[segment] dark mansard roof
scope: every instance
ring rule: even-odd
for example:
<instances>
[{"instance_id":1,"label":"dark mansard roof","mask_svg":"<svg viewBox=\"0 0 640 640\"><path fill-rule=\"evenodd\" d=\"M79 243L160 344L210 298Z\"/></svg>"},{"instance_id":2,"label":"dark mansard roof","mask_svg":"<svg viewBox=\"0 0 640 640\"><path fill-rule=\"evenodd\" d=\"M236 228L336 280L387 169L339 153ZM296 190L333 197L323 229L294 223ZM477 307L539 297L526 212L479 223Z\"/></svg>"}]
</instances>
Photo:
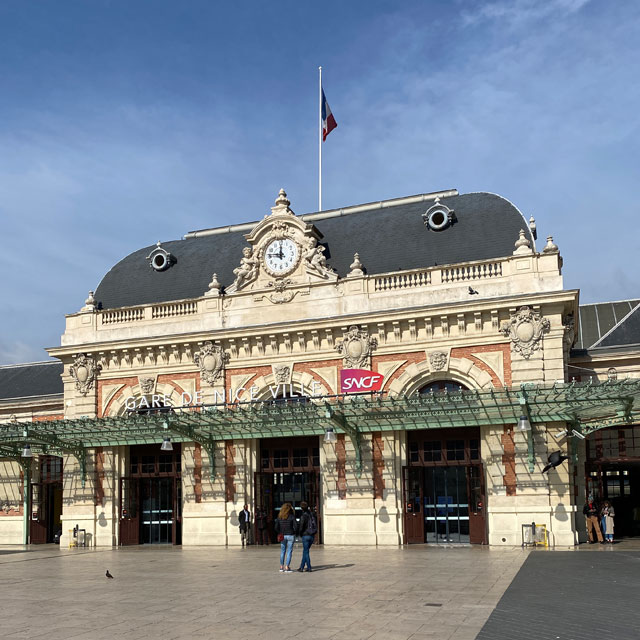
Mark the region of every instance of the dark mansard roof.
<instances>
[{"instance_id":1,"label":"dark mansard roof","mask_svg":"<svg viewBox=\"0 0 640 640\"><path fill-rule=\"evenodd\" d=\"M63 364L55 359L49 362L42 362L14 365L0 366L0 400L40 396L63 394L63 383L61 377L63 370Z\"/></svg>"},{"instance_id":2,"label":"dark mansard roof","mask_svg":"<svg viewBox=\"0 0 640 640\"><path fill-rule=\"evenodd\" d=\"M489 193L458 194L454 189L439 201L455 212L454 223L442 231L434 231L426 227L422 216L434 203L433 197L416 196L316 214L300 216L321 232L328 264L342 276L347 275L356 250L368 274L377 274L395 271L503 257L512 254L521 229L525 230L528 238L532 240L528 224L517 208L503 197ZM175 263L164 271L157 271L150 267L147 258L155 247L151 245L134 252L119 262L104 277L94 295L100 308L106 309L200 297L206 292L214 271L223 286L229 286L234 280L233 269L238 266L250 227L244 225L241 229L229 228L188 234L184 239L163 243L161 247L175 256Z\"/></svg>"}]
</instances>

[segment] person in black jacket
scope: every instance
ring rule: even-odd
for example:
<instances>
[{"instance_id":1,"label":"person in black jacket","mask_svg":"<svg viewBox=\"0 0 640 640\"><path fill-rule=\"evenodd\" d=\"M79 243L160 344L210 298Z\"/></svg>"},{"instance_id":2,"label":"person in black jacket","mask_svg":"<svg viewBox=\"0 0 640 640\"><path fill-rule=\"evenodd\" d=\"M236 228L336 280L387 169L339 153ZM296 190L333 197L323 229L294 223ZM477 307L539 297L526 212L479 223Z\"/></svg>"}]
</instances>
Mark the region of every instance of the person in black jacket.
<instances>
[{"instance_id":1,"label":"person in black jacket","mask_svg":"<svg viewBox=\"0 0 640 640\"><path fill-rule=\"evenodd\" d=\"M276 519L274 527L281 543L280 563L280 567L279 571L285 573L292 573L290 566L295 536L297 533L297 524L291 503L284 503Z\"/></svg>"},{"instance_id":2,"label":"person in black jacket","mask_svg":"<svg viewBox=\"0 0 640 640\"><path fill-rule=\"evenodd\" d=\"M249 543L249 534L251 515L246 504L243 507L243 511L241 511L238 517L239 525L239 529L241 537L242 547Z\"/></svg>"},{"instance_id":3,"label":"person in black jacket","mask_svg":"<svg viewBox=\"0 0 640 640\"><path fill-rule=\"evenodd\" d=\"M303 501L301 504L302 513L299 524L299 532L302 538L303 548L301 564L298 570L300 572L304 572L306 564L306 571L311 573L310 556L309 551L312 544L317 530L315 526L315 519L312 514L307 503Z\"/></svg>"}]
</instances>

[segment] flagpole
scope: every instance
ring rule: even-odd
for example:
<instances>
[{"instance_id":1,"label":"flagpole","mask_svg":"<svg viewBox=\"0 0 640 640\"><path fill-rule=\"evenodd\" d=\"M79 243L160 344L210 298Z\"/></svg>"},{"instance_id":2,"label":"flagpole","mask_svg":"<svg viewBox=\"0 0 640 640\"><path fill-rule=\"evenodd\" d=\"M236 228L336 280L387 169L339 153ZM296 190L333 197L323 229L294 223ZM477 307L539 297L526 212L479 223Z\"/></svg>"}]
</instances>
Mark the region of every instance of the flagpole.
<instances>
[{"instance_id":1,"label":"flagpole","mask_svg":"<svg viewBox=\"0 0 640 640\"><path fill-rule=\"evenodd\" d=\"M319 120L318 124L319 142L319 174L318 178L319 182L318 191L318 211L322 211L322 68L320 65L319 70Z\"/></svg>"}]
</instances>

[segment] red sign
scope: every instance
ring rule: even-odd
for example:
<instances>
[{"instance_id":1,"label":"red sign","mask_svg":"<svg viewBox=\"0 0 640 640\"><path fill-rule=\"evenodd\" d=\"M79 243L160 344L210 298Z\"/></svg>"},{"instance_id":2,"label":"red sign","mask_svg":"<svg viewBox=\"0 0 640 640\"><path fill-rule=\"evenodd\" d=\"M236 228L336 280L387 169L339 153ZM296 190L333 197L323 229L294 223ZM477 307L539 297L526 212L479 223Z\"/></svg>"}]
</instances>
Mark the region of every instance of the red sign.
<instances>
[{"instance_id":1,"label":"red sign","mask_svg":"<svg viewBox=\"0 0 640 640\"><path fill-rule=\"evenodd\" d=\"M340 393L351 393L379 391L382 386L384 375L372 371L361 369L343 369L340 373Z\"/></svg>"}]
</instances>

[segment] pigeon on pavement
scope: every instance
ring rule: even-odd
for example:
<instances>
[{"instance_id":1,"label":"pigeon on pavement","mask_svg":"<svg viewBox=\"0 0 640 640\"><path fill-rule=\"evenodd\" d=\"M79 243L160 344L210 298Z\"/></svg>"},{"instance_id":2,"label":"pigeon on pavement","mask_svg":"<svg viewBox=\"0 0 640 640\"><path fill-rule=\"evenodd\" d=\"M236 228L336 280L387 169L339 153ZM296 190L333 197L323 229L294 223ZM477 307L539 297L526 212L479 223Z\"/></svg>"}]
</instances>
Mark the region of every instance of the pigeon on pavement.
<instances>
[{"instance_id":1,"label":"pigeon on pavement","mask_svg":"<svg viewBox=\"0 0 640 640\"><path fill-rule=\"evenodd\" d=\"M112 579L114 578L114 576L110 574L109 570L107 569L105 574L107 578Z\"/></svg>"},{"instance_id":2,"label":"pigeon on pavement","mask_svg":"<svg viewBox=\"0 0 640 640\"><path fill-rule=\"evenodd\" d=\"M561 451L555 451L550 454L548 458L548 464L543 468L542 473L544 473L555 467L559 466L563 461L568 460L568 456L562 455Z\"/></svg>"}]
</instances>

